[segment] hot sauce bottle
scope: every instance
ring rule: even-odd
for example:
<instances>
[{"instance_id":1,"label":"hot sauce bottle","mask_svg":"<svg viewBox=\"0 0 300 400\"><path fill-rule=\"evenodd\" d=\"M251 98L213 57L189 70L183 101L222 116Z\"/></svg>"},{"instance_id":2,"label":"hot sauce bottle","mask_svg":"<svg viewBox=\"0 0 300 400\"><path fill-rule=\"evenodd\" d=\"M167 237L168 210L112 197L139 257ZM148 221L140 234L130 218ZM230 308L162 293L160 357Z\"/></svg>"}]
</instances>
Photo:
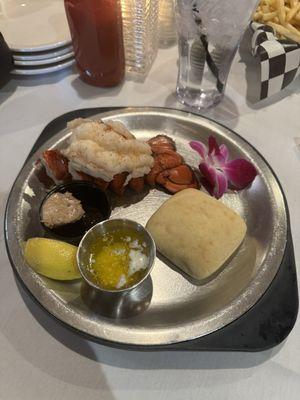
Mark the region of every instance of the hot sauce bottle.
<instances>
[{"instance_id":1,"label":"hot sauce bottle","mask_svg":"<svg viewBox=\"0 0 300 400\"><path fill-rule=\"evenodd\" d=\"M118 85L124 78L125 63L124 56L121 9L119 0L64 0L66 12L71 34L77 66L79 70L81 78L86 82L92 85L102 87L110 87Z\"/></svg>"}]
</instances>

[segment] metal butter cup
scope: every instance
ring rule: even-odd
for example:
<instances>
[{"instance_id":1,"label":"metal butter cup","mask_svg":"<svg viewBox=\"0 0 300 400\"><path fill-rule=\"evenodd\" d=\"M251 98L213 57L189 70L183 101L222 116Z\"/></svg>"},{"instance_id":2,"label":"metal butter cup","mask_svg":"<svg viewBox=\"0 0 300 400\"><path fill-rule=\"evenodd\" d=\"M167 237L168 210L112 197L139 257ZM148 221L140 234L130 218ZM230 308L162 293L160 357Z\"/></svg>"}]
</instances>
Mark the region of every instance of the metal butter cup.
<instances>
[{"instance_id":1,"label":"metal butter cup","mask_svg":"<svg viewBox=\"0 0 300 400\"><path fill-rule=\"evenodd\" d=\"M79 270L84 280L92 287L106 293L120 293L130 291L143 283L149 275L153 267L156 255L156 248L154 240L148 231L140 224L134 221L127 219L111 219L99 223L92 227L83 237L78 247L77 256L77 261ZM89 249L90 245L98 239L101 236L107 233L126 228L127 227L139 232L146 244L146 250L148 262L146 273L142 278L132 286L118 289L106 289L98 285L90 279L87 267L89 264L89 258L90 254Z\"/></svg>"}]
</instances>

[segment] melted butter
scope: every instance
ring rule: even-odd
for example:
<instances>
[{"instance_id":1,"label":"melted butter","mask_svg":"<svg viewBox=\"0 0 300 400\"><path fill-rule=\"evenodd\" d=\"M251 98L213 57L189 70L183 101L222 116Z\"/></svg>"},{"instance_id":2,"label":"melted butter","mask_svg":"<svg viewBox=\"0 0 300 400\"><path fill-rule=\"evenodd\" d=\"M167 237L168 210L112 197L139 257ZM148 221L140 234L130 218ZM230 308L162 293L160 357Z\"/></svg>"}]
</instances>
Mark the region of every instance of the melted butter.
<instances>
[{"instance_id":1,"label":"melted butter","mask_svg":"<svg viewBox=\"0 0 300 400\"><path fill-rule=\"evenodd\" d=\"M132 252L138 255L147 262L146 246L139 232L129 229L124 229L105 234L97 239L90 247L90 255L88 269L92 281L100 287L110 290L122 288L131 287L142 279L146 273L148 264L144 264L144 267L131 274L132 268Z\"/></svg>"}]
</instances>

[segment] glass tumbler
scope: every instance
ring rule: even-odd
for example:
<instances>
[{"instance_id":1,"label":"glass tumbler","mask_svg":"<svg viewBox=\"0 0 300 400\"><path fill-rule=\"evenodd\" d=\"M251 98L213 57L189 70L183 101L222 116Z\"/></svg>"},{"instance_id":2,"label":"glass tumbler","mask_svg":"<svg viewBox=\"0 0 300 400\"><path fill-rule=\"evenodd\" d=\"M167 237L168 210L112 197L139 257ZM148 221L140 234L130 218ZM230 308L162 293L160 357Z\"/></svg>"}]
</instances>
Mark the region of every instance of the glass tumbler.
<instances>
[{"instance_id":1,"label":"glass tumbler","mask_svg":"<svg viewBox=\"0 0 300 400\"><path fill-rule=\"evenodd\" d=\"M207 108L217 104L223 98L227 78L242 35L258 2L257 0L176 0L176 19L178 35L179 55L179 70L176 91L178 100L189 107L198 109Z\"/></svg>"}]
</instances>

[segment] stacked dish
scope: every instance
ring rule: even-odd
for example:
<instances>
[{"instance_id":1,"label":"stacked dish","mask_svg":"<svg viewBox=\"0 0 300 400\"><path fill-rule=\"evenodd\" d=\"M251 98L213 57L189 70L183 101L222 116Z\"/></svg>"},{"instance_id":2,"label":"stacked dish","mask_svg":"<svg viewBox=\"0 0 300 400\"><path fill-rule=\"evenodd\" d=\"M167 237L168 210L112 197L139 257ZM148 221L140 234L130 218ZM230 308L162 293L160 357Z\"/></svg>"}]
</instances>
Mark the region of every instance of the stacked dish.
<instances>
[{"instance_id":1,"label":"stacked dish","mask_svg":"<svg viewBox=\"0 0 300 400\"><path fill-rule=\"evenodd\" d=\"M70 66L75 62L68 25L64 9L64 2L61 0L33 0L29 2L22 0L2 0L0 3L0 24L2 33L9 46L13 53L15 68L12 73L16 75L37 75L46 73L55 72Z\"/></svg>"}]
</instances>

